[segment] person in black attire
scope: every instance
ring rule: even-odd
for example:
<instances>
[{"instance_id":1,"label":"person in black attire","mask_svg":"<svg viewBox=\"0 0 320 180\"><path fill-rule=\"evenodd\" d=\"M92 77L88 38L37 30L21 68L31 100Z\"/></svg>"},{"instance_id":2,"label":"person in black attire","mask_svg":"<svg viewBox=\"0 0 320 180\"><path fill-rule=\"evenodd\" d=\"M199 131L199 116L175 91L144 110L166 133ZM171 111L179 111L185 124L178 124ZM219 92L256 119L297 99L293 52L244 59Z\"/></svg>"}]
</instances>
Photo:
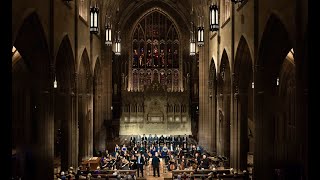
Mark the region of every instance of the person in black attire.
<instances>
[{"instance_id":1,"label":"person in black attire","mask_svg":"<svg viewBox=\"0 0 320 180\"><path fill-rule=\"evenodd\" d=\"M205 169L209 169L209 160L206 156L204 153L203 158L201 162L200 169L203 168Z\"/></svg>"},{"instance_id":2,"label":"person in black attire","mask_svg":"<svg viewBox=\"0 0 320 180\"><path fill-rule=\"evenodd\" d=\"M169 147L171 142L171 136L170 135L165 138L166 141L165 142L167 147Z\"/></svg>"},{"instance_id":3,"label":"person in black attire","mask_svg":"<svg viewBox=\"0 0 320 180\"><path fill-rule=\"evenodd\" d=\"M159 143L158 139L159 141L158 135L157 137L156 133L153 139L153 143L155 146Z\"/></svg>"},{"instance_id":4,"label":"person in black attire","mask_svg":"<svg viewBox=\"0 0 320 180\"><path fill-rule=\"evenodd\" d=\"M176 138L177 143L181 148L182 145L182 139L180 135L178 135L177 140Z\"/></svg>"},{"instance_id":5,"label":"person in black attire","mask_svg":"<svg viewBox=\"0 0 320 180\"><path fill-rule=\"evenodd\" d=\"M154 155L152 159L153 173L154 178L156 175L156 170L159 178L160 177L159 168L160 160L158 156L158 153L156 153L155 156Z\"/></svg>"},{"instance_id":6,"label":"person in black attire","mask_svg":"<svg viewBox=\"0 0 320 180\"><path fill-rule=\"evenodd\" d=\"M186 134L185 134L182 139L184 143L187 143L188 138Z\"/></svg>"},{"instance_id":7,"label":"person in black attire","mask_svg":"<svg viewBox=\"0 0 320 180\"><path fill-rule=\"evenodd\" d=\"M132 135L130 139L130 146L133 147L134 146L136 142L136 138Z\"/></svg>"},{"instance_id":8,"label":"person in black attire","mask_svg":"<svg viewBox=\"0 0 320 180\"><path fill-rule=\"evenodd\" d=\"M162 148L164 146L165 140L163 135L161 135L159 139L159 144Z\"/></svg>"},{"instance_id":9,"label":"person in black attire","mask_svg":"<svg viewBox=\"0 0 320 180\"><path fill-rule=\"evenodd\" d=\"M142 177L144 176L143 173L143 167L145 163L145 160L143 155L142 157L140 152L139 151L137 158L136 157L137 168L138 178L139 176L139 171L141 171Z\"/></svg>"},{"instance_id":10,"label":"person in black attire","mask_svg":"<svg viewBox=\"0 0 320 180\"><path fill-rule=\"evenodd\" d=\"M144 133L141 139L142 143L143 143L144 147L147 147L147 138Z\"/></svg>"}]
</instances>

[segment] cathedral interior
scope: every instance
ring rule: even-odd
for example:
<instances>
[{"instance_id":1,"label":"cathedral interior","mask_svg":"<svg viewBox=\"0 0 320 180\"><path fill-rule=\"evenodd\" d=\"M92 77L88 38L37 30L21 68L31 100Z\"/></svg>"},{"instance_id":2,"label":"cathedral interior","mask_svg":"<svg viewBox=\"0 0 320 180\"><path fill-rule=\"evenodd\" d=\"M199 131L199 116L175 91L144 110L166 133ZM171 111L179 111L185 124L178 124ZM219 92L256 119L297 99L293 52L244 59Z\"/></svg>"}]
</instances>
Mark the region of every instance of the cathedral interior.
<instances>
[{"instance_id":1,"label":"cathedral interior","mask_svg":"<svg viewBox=\"0 0 320 180\"><path fill-rule=\"evenodd\" d=\"M232 172L238 174L248 171L252 180L309 180L308 169L308 29L308 1L298 0L114 0L12 0L12 139L12 150L11 163L12 179L57 179L55 175L72 167L77 168L90 158L99 156L106 151L114 151L115 144L131 144L130 138L148 135L170 137L186 136L210 156L226 156L225 168L232 168Z\"/></svg>"}]
</instances>

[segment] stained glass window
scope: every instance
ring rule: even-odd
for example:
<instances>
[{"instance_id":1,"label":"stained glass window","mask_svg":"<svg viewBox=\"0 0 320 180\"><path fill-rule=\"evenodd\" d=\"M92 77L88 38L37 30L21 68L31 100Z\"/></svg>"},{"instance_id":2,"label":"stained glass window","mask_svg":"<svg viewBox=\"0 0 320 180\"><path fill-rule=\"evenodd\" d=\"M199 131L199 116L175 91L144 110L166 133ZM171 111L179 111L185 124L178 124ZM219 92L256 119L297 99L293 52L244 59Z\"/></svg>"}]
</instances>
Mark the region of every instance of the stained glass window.
<instances>
[{"instance_id":1,"label":"stained glass window","mask_svg":"<svg viewBox=\"0 0 320 180\"><path fill-rule=\"evenodd\" d=\"M132 61L129 66L132 68L133 84L133 89L139 89L139 91L143 91L144 85L148 86L154 81L158 81L163 87L167 86L167 90L173 91L179 89L179 76L173 81L173 72L179 72L179 65L181 60L179 35L175 25L166 14L159 10L155 10L148 13L140 19L134 29L132 36Z\"/></svg>"}]
</instances>

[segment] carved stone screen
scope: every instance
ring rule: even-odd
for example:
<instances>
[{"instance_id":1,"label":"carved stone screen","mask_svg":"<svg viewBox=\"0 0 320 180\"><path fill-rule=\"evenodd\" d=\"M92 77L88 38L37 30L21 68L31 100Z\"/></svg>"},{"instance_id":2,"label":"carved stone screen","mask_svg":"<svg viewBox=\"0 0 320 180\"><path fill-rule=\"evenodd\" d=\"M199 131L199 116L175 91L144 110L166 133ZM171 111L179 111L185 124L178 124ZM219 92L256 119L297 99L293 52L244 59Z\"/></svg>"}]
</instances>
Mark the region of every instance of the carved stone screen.
<instances>
[{"instance_id":1,"label":"carved stone screen","mask_svg":"<svg viewBox=\"0 0 320 180\"><path fill-rule=\"evenodd\" d=\"M164 12L158 8L154 8L147 12L136 22L131 35L132 42L131 47L130 60L128 64L128 74L129 80L127 85L123 85L129 88L122 91L122 111L120 121L120 135L143 134L170 134L174 135L191 134L191 122L189 110L189 91L183 88L183 78L182 59L179 30L173 20Z\"/></svg>"}]
</instances>

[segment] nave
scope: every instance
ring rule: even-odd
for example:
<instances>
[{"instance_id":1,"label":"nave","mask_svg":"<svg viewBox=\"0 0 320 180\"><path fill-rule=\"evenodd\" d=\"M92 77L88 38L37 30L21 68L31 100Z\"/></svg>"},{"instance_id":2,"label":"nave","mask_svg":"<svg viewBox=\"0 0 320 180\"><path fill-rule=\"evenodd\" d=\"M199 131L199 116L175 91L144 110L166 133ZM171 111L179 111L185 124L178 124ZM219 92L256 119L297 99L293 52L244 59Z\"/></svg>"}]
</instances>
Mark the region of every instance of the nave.
<instances>
[{"instance_id":1,"label":"nave","mask_svg":"<svg viewBox=\"0 0 320 180\"><path fill-rule=\"evenodd\" d=\"M202 151L198 153L201 162L204 152L209 160L209 171L223 167L239 175L246 171L250 178L260 180L307 180L309 175L309 137L308 133L309 117L308 111L309 85L308 74L309 56L308 1L228 0L142 0L50 0L46 1L30 0L12 0L12 57L11 62L12 78L11 115L12 119L11 136L12 147L11 162L12 179L52 180L55 176L68 173L71 166L75 174L78 167L93 163L101 167L99 159L104 159L106 149L113 158L120 159L122 155L115 157L115 146L133 148L130 139L134 136L137 142L145 133L148 143L143 145L148 156L152 157L154 138L163 135L165 144L169 137L175 137L173 144L174 159L181 161L182 157L178 151L185 145L177 139L188 136L186 161L189 162L193 145ZM170 167L162 153L163 146L156 142L153 148L160 150L160 179L167 175L162 172ZM168 176L176 176L184 174L178 169L168 170ZM222 165L213 168L212 161L225 157ZM178 168L180 163L174 162L174 167ZM149 167L143 166L147 175ZM207 177L211 173L204 169ZM176 142L180 142L178 150ZM89 170L95 171L96 167Z\"/></svg>"}]
</instances>

